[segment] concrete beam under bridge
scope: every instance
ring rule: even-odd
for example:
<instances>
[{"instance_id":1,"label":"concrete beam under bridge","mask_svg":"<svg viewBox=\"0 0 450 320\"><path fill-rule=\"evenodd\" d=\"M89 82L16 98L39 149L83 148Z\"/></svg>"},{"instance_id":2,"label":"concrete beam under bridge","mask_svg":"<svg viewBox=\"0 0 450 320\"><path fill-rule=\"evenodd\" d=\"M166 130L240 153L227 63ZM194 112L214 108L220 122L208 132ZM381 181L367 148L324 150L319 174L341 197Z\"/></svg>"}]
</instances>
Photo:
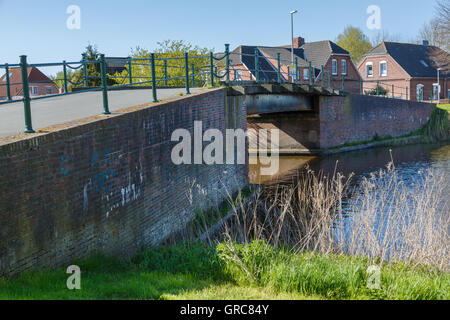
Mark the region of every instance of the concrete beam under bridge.
<instances>
[{"instance_id":1,"label":"concrete beam under bridge","mask_svg":"<svg viewBox=\"0 0 450 320\"><path fill-rule=\"evenodd\" d=\"M239 101L238 104L242 104L246 106L248 115L281 113L305 111L312 111L320 96L337 96L343 94L337 90L306 85L284 84L254 84L256 85L234 86L229 86L227 95L232 98Z\"/></svg>"},{"instance_id":2,"label":"concrete beam under bridge","mask_svg":"<svg viewBox=\"0 0 450 320\"><path fill-rule=\"evenodd\" d=\"M301 94L306 95L329 96L343 96L345 93L337 89L323 88L319 86L301 85L287 83L285 84L263 84L241 85L233 85L228 88L227 96L253 95L266 94Z\"/></svg>"}]
</instances>

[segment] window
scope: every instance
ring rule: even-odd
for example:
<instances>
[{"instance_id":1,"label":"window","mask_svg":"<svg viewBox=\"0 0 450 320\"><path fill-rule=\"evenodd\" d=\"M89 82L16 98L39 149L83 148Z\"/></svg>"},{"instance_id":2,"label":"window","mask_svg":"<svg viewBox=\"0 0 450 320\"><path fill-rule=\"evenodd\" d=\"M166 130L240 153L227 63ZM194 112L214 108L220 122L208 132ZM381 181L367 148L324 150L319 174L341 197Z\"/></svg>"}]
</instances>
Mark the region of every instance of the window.
<instances>
[{"instance_id":1,"label":"window","mask_svg":"<svg viewBox=\"0 0 450 320\"><path fill-rule=\"evenodd\" d=\"M338 74L337 67L337 61L338 60L334 59L332 61L332 73L333 75L337 75Z\"/></svg>"},{"instance_id":2,"label":"window","mask_svg":"<svg viewBox=\"0 0 450 320\"><path fill-rule=\"evenodd\" d=\"M423 101L424 85L420 84L419 83L416 87L416 98L417 98L416 100L420 102L421 101Z\"/></svg>"},{"instance_id":3,"label":"window","mask_svg":"<svg viewBox=\"0 0 450 320\"><path fill-rule=\"evenodd\" d=\"M347 61L345 60L341 60L341 74L343 75L347 75Z\"/></svg>"},{"instance_id":4,"label":"window","mask_svg":"<svg viewBox=\"0 0 450 320\"><path fill-rule=\"evenodd\" d=\"M448 91L448 99L450 99L450 88Z\"/></svg>"},{"instance_id":5,"label":"window","mask_svg":"<svg viewBox=\"0 0 450 320\"><path fill-rule=\"evenodd\" d=\"M303 76L304 80L309 80L309 69L303 69Z\"/></svg>"},{"instance_id":6,"label":"window","mask_svg":"<svg viewBox=\"0 0 450 320\"><path fill-rule=\"evenodd\" d=\"M368 62L367 64L366 62L366 77L373 77L373 64L372 62Z\"/></svg>"},{"instance_id":7,"label":"window","mask_svg":"<svg viewBox=\"0 0 450 320\"><path fill-rule=\"evenodd\" d=\"M46 95L49 95L53 93L52 87L50 86L46 86Z\"/></svg>"},{"instance_id":8,"label":"window","mask_svg":"<svg viewBox=\"0 0 450 320\"><path fill-rule=\"evenodd\" d=\"M36 86L31 86L30 89L30 94L33 95L38 95L38 87Z\"/></svg>"},{"instance_id":9,"label":"window","mask_svg":"<svg viewBox=\"0 0 450 320\"><path fill-rule=\"evenodd\" d=\"M439 86L436 82L434 85L433 83L433 92L432 90L433 96L433 100L438 100L439 90Z\"/></svg>"},{"instance_id":10,"label":"window","mask_svg":"<svg viewBox=\"0 0 450 320\"><path fill-rule=\"evenodd\" d=\"M386 77L387 75L387 65L386 61L381 61L380 64L380 77Z\"/></svg>"},{"instance_id":11,"label":"window","mask_svg":"<svg viewBox=\"0 0 450 320\"><path fill-rule=\"evenodd\" d=\"M235 77L235 81L242 81L242 70L238 69L240 70L236 70Z\"/></svg>"}]
</instances>

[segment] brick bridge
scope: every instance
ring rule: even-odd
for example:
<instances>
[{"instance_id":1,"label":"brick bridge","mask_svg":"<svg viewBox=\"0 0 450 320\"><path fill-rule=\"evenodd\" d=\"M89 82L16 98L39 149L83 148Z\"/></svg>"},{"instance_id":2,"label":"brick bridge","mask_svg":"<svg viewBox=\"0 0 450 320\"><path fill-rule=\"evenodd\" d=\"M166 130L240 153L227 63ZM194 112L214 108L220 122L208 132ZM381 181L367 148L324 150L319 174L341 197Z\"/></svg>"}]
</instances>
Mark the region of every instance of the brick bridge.
<instances>
[{"instance_id":1,"label":"brick bridge","mask_svg":"<svg viewBox=\"0 0 450 320\"><path fill-rule=\"evenodd\" d=\"M426 123L435 107L431 104L405 100L354 94L349 94L339 90L306 85L284 84L265 84L261 85L233 86L228 88L229 103L236 107L245 106L247 111L247 129L272 129L277 128L281 131L279 145L274 148L281 154L304 154L319 153L327 149L349 143L372 140L375 136L382 137L406 135L420 128ZM253 153L258 150L249 150Z\"/></svg>"},{"instance_id":2,"label":"brick bridge","mask_svg":"<svg viewBox=\"0 0 450 320\"><path fill-rule=\"evenodd\" d=\"M171 136L175 129L183 128L193 136L195 131L194 121L203 121L203 130L218 129L223 134L229 129L264 128L281 130L279 149L281 153L298 153L319 151L348 142L367 140L375 136L398 136L420 128L427 120L435 105L394 99L355 95L315 87L290 85L250 85L203 90L184 97L177 97L158 103L150 103L124 109L114 109L111 114L94 116L59 125L31 134L22 134L0 138L0 277L21 272L33 268L67 266L75 259L87 257L95 252L128 256L144 247L157 245L184 228L195 216L197 211L219 206L227 197L248 184L248 164L228 164L198 165L185 163L177 165L171 161L171 153L178 142L173 142ZM98 107L99 103L85 95L81 96L73 94L71 102L83 102L83 108ZM65 107L67 100L54 100L54 104ZM44 110L45 105L39 106L36 102L36 112Z\"/></svg>"}]
</instances>

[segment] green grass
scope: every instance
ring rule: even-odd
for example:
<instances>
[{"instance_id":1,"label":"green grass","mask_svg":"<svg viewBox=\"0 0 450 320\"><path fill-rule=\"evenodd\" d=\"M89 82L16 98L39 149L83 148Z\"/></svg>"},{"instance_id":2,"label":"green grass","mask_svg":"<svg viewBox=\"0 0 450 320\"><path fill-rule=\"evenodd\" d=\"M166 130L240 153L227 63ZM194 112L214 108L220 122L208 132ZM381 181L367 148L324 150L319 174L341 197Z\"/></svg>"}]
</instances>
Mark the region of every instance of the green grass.
<instances>
[{"instance_id":1,"label":"green grass","mask_svg":"<svg viewBox=\"0 0 450 320\"><path fill-rule=\"evenodd\" d=\"M445 110L450 113L450 104L443 104L436 106L441 109Z\"/></svg>"},{"instance_id":2,"label":"green grass","mask_svg":"<svg viewBox=\"0 0 450 320\"><path fill-rule=\"evenodd\" d=\"M385 265L381 271L381 290L369 290L366 286L368 276L366 271L369 264L366 259L343 256L322 256L309 253L296 254L287 249L267 247L263 242L254 242L248 245L234 245L230 246L223 244L214 247L198 244L186 246L162 247L144 251L128 260L98 255L88 259L73 262L81 267L81 290L70 291L66 287L67 275L64 268L53 270L31 271L14 278L0 280L0 299L224 299L420 299L449 299L449 274L429 269L412 269L405 265Z\"/></svg>"}]
</instances>

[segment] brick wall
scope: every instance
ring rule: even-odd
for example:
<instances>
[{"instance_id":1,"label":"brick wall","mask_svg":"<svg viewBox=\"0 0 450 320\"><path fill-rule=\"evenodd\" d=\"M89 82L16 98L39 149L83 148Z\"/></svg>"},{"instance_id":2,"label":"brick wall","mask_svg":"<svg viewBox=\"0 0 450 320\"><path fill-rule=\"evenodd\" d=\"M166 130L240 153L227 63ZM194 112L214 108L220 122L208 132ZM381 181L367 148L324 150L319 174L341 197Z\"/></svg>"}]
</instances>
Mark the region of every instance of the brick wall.
<instances>
[{"instance_id":1,"label":"brick wall","mask_svg":"<svg viewBox=\"0 0 450 320\"><path fill-rule=\"evenodd\" d=\"M347 143L371 140L376 134L380 137L393 136L391 137L401 136L409 133L422 127L428 120L435 107L435 104L421 103L412 101L360 95L350 95L345 97L320 97L320 148L325 149Z\"/></svg>"},{"instance_id":2,"label":"brick wall","mask_svg":"<svg viewBox=\"0 0 450 320\"><path fill-rule=\"evenodd\" d=\"M246 128L246 107L232 108L227 106L225 89L218 89L150 107L143 107L95 120L73 127L35 136L0 146L0 276L20 272L29 268L57 266L70 263L73 258L85 257L96 251L118 254L132 254L143 246L157 245L184 225L185 221L192 218L196 209L204 209L222 202L225 196L225 188L232 192L247 184L248 169L247 165L174 165L171 160L171 151L176 142L170 142L172 131L179 128L188 129L193 136L193 124L195 120L203 120L203 129L216 128L223 132L227 127Z\"/></svg>"}]
</instances>

